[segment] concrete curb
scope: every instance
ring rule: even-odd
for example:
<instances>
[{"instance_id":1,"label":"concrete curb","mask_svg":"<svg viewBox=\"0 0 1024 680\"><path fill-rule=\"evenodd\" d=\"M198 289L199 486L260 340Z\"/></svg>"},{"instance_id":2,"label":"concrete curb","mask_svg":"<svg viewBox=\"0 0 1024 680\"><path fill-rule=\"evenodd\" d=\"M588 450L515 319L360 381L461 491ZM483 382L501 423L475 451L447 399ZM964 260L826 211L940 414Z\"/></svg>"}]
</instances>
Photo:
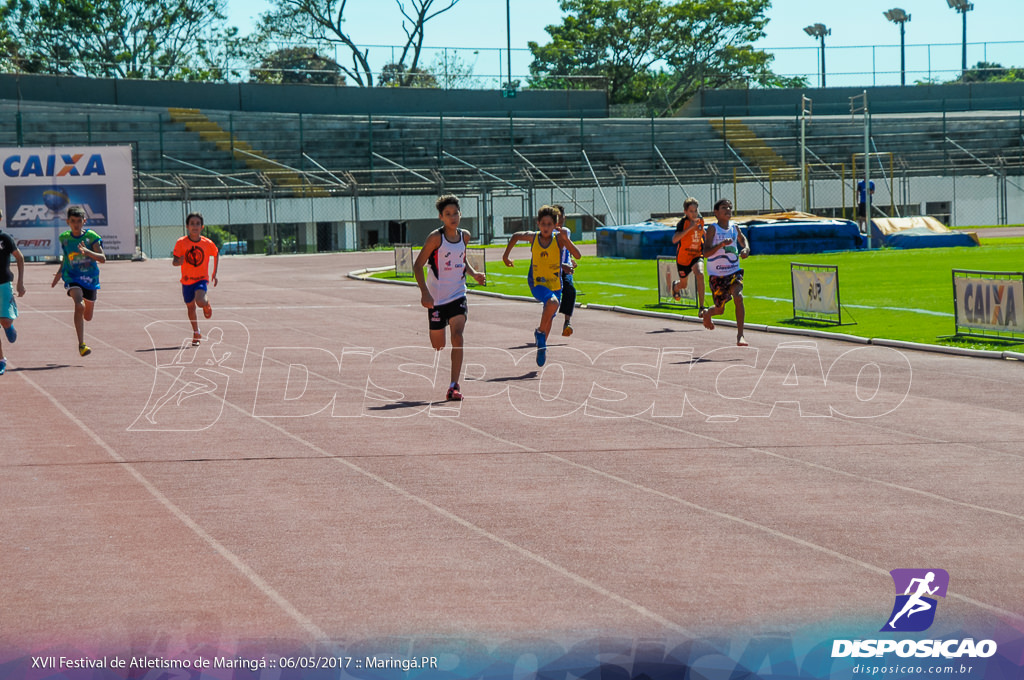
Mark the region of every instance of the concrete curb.
<instances>
[{"instance_id":1,"label":"concrete curb","mask_svg":"<svg viewBox=\"0 0 1024 680\"><path fill-rule=\"evenodd\" d=\"M947 354L973 357L1002 359L1004 352L998 351L938 346L904 341L886 339L872 338L870 344L879 346L937 352Z\"/></svg>"},{"instance_id":2,"label":"concrete curb","mask_svg":"<svg viewBox=\"0 0 1024 680\"><path fill-rule=\"evenodd\" d=\"M766 326L766 332L781 334L795 335L818 338L839 340L859 344L871 344L871 339L851 335L811 329L805 329L786 327Z\"/></svg>"},{"instance_id":3,"label":"concrete curb","mask_svg":"<svg viewBox=\"0 0 1024 680\"><path fill-rule=\"evenodd\" d=\"M981 350L934 345L881 338L864 338L847 334L807 329L750 324L746 324L746 329L769 333L792 335L842 341L857 344L867 344L885 347L916 350L950 355L979 358L1024 361L1024 353L1011 351ZM611 312L667 320L676 320L701 324L701 319L697 317L599 304L576 304L577 308ZM394 270L393 266L355 270L346 274L350 278L362 281L415 286L415 282L392 279L383 279L371 278L371 274L383 271ZM532 297L513 295L469 289L469 294L507 300L535 302ZM736 322L727 319L715 320L715 325L736 328Z\"/></svg>"}]
</instances>

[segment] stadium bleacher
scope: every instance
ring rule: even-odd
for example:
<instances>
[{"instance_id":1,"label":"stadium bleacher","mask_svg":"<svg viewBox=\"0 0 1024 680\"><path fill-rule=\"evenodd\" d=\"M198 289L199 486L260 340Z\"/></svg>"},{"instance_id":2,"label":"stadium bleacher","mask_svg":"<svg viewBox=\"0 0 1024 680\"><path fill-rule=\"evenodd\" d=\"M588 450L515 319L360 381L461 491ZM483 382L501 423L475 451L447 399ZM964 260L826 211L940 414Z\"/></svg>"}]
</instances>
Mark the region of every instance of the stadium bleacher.
<instances>
[{"instance_id":1,"label":"stadium bleacher","mask_svg":"<svg viewBox=\"0 0 1024 680\"><path fill-rule=\"evenodd\" d=\"M164 108L0 100L0 145L134 144L144 195L151 177L154 191L172 175L192 172L214 176L219 173L262 172L288 192L288 182L267 169L288 167L307 174L308 183L336 187L343 174L362 187L384 191L397 185L430 188L441 185L451 188L510 185L533 186L551 181L567 186L628 183L663 183L671 179L666 163L683 183L731 182L734 173L768 173L774 169L800 167L799 122L793 117L744 118L743 125L770 153L760 157L744 150L745 145L718 120L701 118L640 119L365 116L202 110L199 114L224 133L214 137ZM1019 112L976 112L956 114L896 114L872 117L873 150L891 153L905 174L984 171L999 166L1019 175L1024 164L1024 149ZM853 155L864 152L863 123L848 116L815 116L808 127L807 147L815 162L850 165ZM251 157L266 157L271 165L253 163ZM212 190L225 184L211 181Z\"/></svg>"}]
</instances>

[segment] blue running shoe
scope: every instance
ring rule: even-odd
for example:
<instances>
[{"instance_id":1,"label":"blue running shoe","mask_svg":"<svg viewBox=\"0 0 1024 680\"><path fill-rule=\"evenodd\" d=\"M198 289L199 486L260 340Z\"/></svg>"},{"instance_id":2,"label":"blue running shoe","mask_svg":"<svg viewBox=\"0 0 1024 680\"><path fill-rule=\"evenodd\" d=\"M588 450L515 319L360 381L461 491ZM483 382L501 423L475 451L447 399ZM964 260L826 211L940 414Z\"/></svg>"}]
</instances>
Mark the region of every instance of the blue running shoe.
<instances>
[{"instance_id":1,"label":"blue running shoe","mask_svg":"<svg viewBox=\"0 0 1024 680\"><path fill-rule=\"evenodd\" d=\"M535 330L535 337L537 348L537 353L536 360L538 366L544 366L546 359L546 339L543 333L539 330Z\"/></svg>"},{"instance_id":2,"label":"blue running shoe","mask_svg":"<svg viewBox=\"0 0 1024 680\"><path fill-rule=\"evenodd\" d=\"M17 339L17 332L13 325L8 328L4 328L4 332L9 343L14 344Z\"/></svg>"},{"instance_id":3,"label":"blue running shoe","mask_svg":"<svg viewBox=\"0 0 1024 680\"><path fill-rule=\"evenodd\" d=\"M7 366L7 362L6 359L2 359L4 360L0 360L0 375L1 375L5 374Z\"/></svg>"}]
</instances>

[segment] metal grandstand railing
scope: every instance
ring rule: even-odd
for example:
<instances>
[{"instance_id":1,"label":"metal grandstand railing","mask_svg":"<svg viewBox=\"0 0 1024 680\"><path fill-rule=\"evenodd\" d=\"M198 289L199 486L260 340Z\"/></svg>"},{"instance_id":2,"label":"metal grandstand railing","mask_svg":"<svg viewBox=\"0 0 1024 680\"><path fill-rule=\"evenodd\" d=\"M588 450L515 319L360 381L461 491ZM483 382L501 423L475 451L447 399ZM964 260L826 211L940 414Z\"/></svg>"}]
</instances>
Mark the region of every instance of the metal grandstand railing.
<instances>
[{"instance_id":1,"label":"metal grandstand railing","mask_svg":"<svg viewBox=\"0 0 1024 680\"><path fill-rule=\"evenodd\" d=\"M519 119L394 116L347 116L210 112L206 116L230 136L215 143L171 120L165 109L91 105L64 106L0 101L0 123L18 122L0 125L0 146L132 144L136 152L138 201L324 198L438 194L446 191L486 196L497 191L529 196L523 204L530 208L543 199L572 205L582 191L594 193L583 213L621 220L650 202L652 212L664 209L662 195L691 192L705 196L747 196L752 209L792 208L800 202L789 198L785 173L760 158L744 157L742 148L731 144L727 125L717 133L706 119ZM894 176L885 178L888 204L900 215L905 204L942 202L923 182L991 176L996 168L1011 198L1024 191L1014 178L1024 175L1024 111L996 113L888 115L872 117L872 146L896 159ZM807 130L807 149L815 164L809 179L817 184L821 208L841 215L851 207L853 178L835 179L835 169L863 150L863 127L844 116L817 116ZM799 121L793 117L744 118L745 126L791 168L800 166ZM244 167L247 157L259 158L260 167ZM259 140L259 151L249 150L241 143ZM826 180L835 180L835 188L824 189Z\"/></svg>"}]
</instances>

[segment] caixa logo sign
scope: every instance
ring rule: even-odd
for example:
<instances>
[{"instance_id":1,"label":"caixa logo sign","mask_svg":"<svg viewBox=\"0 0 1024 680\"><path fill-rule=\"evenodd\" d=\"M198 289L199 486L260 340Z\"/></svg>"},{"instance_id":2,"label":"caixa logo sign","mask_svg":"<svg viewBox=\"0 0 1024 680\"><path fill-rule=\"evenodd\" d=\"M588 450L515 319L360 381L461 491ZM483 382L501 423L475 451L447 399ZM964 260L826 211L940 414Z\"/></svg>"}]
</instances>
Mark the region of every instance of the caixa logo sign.
<instances>
[{"instance_id":1,"label":"caixa logo sign","mask_svg":"<svg viewBox=\"0 0 1024 680\"><path fill-rule=\"evenodd\" d=\"M30 154L26 155L14 154L5 158L2 165L3 173L8 177L72 177L96 175L106 175L102 154L87 155L79 153L71 154L54 154L44 155Z\"/></svg>"},{"instance_id":2,"label":"caixa logo sign","mask_svg":"<svg viewBox=\"0 0 1024 680\"><path fill-rule=\"evenodd\" d=\"M921 632L930 628L935 619L939 598L945 598L950 580L948 572L942 569L895 569L890 572L896 591L895 600L890 614L880 632ZM989 658L997 652L997 644L991 640L976 642L972 638L939 640L930 639L918 640L869 639L861 640L834 640L831 657L881 657L889 653L895 653L898 657L939 658Z\"/></svg>"}]
</instances>

